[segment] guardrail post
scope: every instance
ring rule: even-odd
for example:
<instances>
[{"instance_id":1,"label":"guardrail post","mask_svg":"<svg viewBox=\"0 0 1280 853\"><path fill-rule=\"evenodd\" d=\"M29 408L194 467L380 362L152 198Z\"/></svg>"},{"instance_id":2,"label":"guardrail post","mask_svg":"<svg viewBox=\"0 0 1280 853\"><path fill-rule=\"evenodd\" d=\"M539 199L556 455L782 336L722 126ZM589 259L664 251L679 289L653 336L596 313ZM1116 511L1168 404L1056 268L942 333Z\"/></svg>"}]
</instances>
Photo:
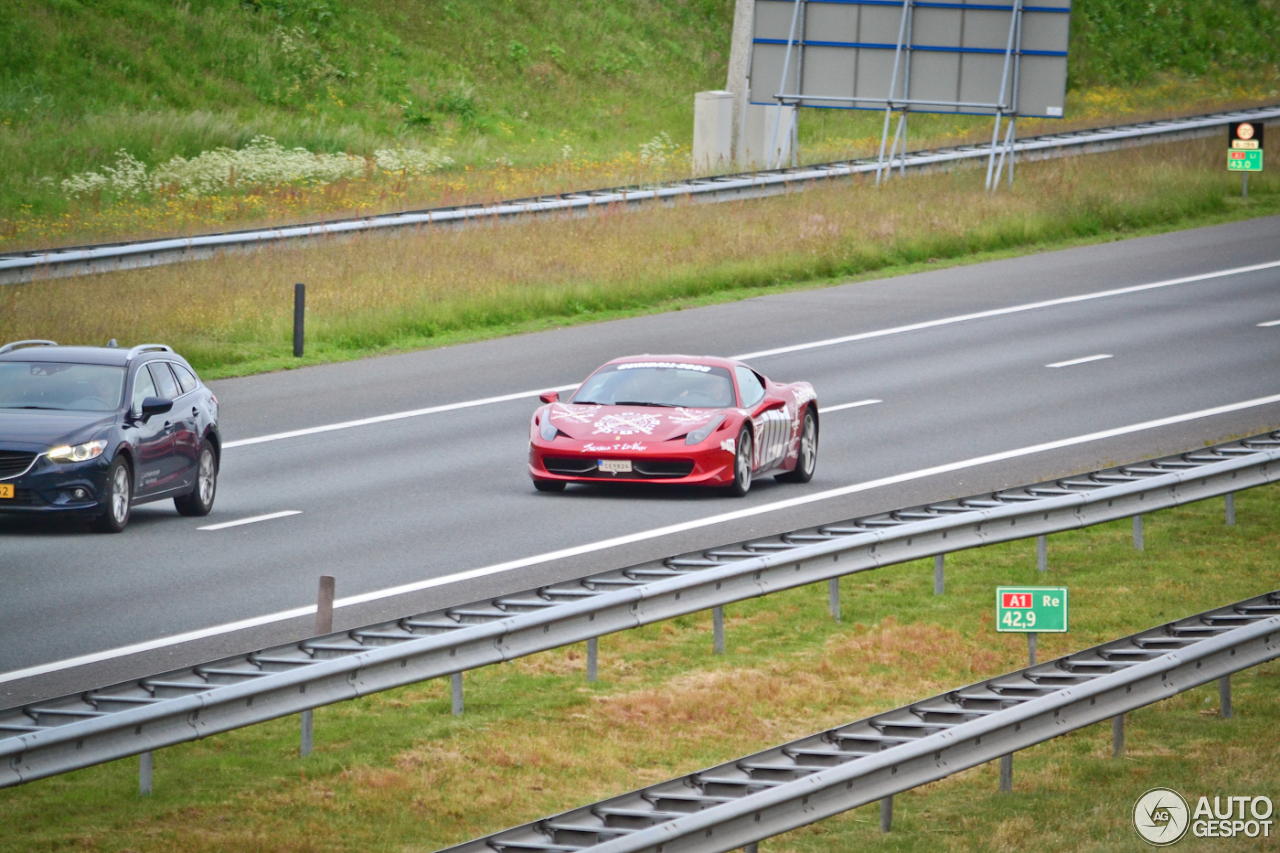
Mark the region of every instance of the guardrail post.
<instances>
[{"instance_id":1,"label":"guardrail post","mask_svg":"<svg viewBox=\"0 0 1280 853\"><path fill-rule=\"evenodd\" d=\"M724 613L723 606L717 606L713 608L713 650L715 654L725 654L724 626Z\"/></svg>"},{"instance_id":2,"label":"guardrail post","mask_svg":"<svg viewBox=\"0 0 1280 853\"><path fill-rule=\"evenodd\" d=\"M1123 755L1125 742L1125 715L1121 714L1112 718L1113 740L1113 757L1118 758Z\"/></svg>"},{"instance_id":3,"label":"guardrail post","mask_svg":"<svg viewBox=\"0 0 1280 853\"><path fill-rule=\"evenodd\" d=\"M151 795L153 787L153 755L151 751L147 751L140 755L139 780L139 792L141 796L147 796Z\"/></svg>"},{"instance_id":4,"label":"guardrail post","mask_svg":"<svg viewBox=\"0 0 1280 853\"><path fill-rule=\"evenodd\" d=\"M293 339L293 353L295 357L302 357L304 348L305 304L305 283L296 283L294 290L294 316Z\"/></svg>"},{"instance_id":5,"label":"guardrail post","mask_svg":"<svg viewBox=\"0 0 1280 853\"><path fill-rule=\"evenodd\" d=\"M464 698L463 691L462 672L451 674L451 691L452 711L453 715L461 715L464 710Z\"/></svg>"},{"instance_id":6,"label":"guardrail post","mask_svg":"<svg viewBox=\"0 0 1280 853\"><path fill-rule=\"evenodd\" d=\"M934 565L934 595L942 595L945 591L945 555L941 554L935 556Z\"/></svg>"},{"instance_id":7,"label":"guardrail post","mask_svg":"<svg viewBox=\"0 0 1280 853\"><path fill-rule=\"evenodd\" d=\"M891 795L880 799L880 831L883 833L889 833L892 827L893 811L893 796Z\"/></svg>"},{"instance_id":8,"label":"guardrail post","mask_svg":"<svg viewBox=\"0 0 1280 853\"><path fill-rule=\"evenodd\" d=\"M598 638L591 638L587 640L587 681L593 683L598 681Z\"/></svg>"},{"instance_id":9,"label":"guardrail post","mask_svg":"<svg viewBox=\"0 0 1280 853\"><path fill-rule=\"evenodd\" d=\"M1227 493L1225 496L1225 521L1227 526L1235 526L1235 520L1234 493Z\"/></svg>"},{"instance_id":10,"label":"guardrail post","mask_svg":"<svg viewBox=\"0 0 1280 853\"><path fill-rule=\"evenodd\" d=\"M1039 572L1046 572L1048 567L1047 564L1047 535L1041 535L1037 537L1037 563Z\"/></svg>"},{"instance_id":11,"label":"guardrail post","mask_svg":"<svg viewBox=\"0 0 1280 853\"><path fill-rule=\"evenodd\" d=\"M753 842L746 845L743 849L744 853L758 853L758 842Z\"/></svg>"},{"instance_id":12,"label":"guardrail post","mask_svg":"<svg viewBox=\"0 0 1280 853\"><path fill-rule=\"evenodd\" d=\"M1143 531L1143 516L1139 514L1133 517L1133 545L1135 549L1140 551L1144 550Z\"/></svg>"},{"instance_id":13,"label":"guardrail post","mask_svg":"<svg viewBox=\"0 0 1280 853\"><path fill-rule=\"evenodd\" d=\"M335 578L324 574L319 580L315 629L315 636L321 636L332 633L333 615L333 605L335 593ZM301 728L300 755L305 758L312 753L314 728L313 711L309 709L301 712Z\"/></svg>"},{"instance_id":14,"label":"guardrail post","mask_svg":"<svg viewBox=\"0 0 1280 853\"><path fill-rule=\"evenodd\" d=\"M1000 792L1008 793L1012 791L1013 767L1013 754L1011 753L1001 757L1000 762L1000 775L999 788Z\"/></svg>"},{"instance_id":15,"label":"guardrail post","mask_svg":"<svg viewBox=\"0 0 1280 853\"><path fill-rule=\"evenodd\" d=\"M1232 708L1231 685L1230 675L1219 678L1220 708L1220 717L1224 719L1233 717Z\"/></svg>"},{"instance_id":16,"label":"guardrail post","mask_svg":"<svg viewBox=\"0 0 1280 853\"><path fill-rule=\"evenodd\" d=\"M1037 655L1037 632L1027 632L1028 655L1029 666L1035 666Z\"/></svg>"},{"instance_id":17,"label":"guardrail post","mask_svg":"<svg viewBox=\"0 0 1280 853\"><path fill-rule=\"evenodd\" d=\"M834 621L841 622L839 578L833 578L829 580L829 608Z\"/></svg>"}]
</instances>

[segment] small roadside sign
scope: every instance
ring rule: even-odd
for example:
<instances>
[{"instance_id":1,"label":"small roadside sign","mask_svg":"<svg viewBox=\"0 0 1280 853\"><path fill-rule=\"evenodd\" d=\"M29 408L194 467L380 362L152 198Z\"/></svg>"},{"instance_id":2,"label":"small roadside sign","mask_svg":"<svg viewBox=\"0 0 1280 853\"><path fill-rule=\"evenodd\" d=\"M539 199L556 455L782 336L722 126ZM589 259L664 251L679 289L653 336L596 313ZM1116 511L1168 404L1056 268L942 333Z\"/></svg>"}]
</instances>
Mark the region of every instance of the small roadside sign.
<instances>
[{"instance_id":1,"label":"small roadside sign","mask_svg":"<svg viewBox=\"0 0 1280 853\"><path fill-rule=\"evenodd\" d=\"M996 593L996 627L998 632L1038 633L1051 632L1066 632L1068 628L1068 590L1064 587L998 587Z\"/></svg>"},{"instance_id":2,"label":"small roadside sign","mask_svg":"<svg viewBox=\"0 0 1280 853\"><path fill-rule=\"evenodd\" d=\"M1237 122L1229 125L1228 171L1259 172L1263 170L1263 155L1264 125L1260 122Z\"/></svg>"}]
</instances>

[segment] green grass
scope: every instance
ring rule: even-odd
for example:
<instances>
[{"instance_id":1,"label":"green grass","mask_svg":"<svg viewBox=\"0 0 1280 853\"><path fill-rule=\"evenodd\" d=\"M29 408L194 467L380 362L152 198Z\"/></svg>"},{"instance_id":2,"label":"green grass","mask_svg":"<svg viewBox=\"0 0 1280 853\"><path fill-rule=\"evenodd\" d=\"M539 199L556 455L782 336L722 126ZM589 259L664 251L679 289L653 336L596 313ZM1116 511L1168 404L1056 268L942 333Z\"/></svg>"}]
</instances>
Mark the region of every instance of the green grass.
<instances>
[{"instance_id":1,"label":"green grass","mask_svg":"<svg viewBox=\"0 0 1280 853\"><path fill-rule=\"evenodd\" d=\"M260 133L315 151L369 153L381 146L442 146L463 166L487 167L499 158L522 165L559 161L566 145L581 154L608 159L664 132L688 145L694 91L723 87L733 0L514 0L475 2L456 0L192 0L158 3L147 0L0 0L0 161L0 219L61 216L75 208L55 185L62 177L113 163L120 148L153 165L177 155L189 157L220 146L240 147ZM1073 18L1071 88L1076 95L1097 89L1118 102L1134 87L1165 81L1161 107L1211 94L1221 100L1276 93L1280 15L1275 0L1224 0L1208 4L1176 0L1078 0ZM807 111L800 131L806 145L878 133L878 117ZM919 117L912 127L928 136L951 130L956 117ZM1070 110L1091 109L1077 96Z\"/></svg>"},{"instance_id":2,"label":"green grass","mask_svg":"<svg viewBox=\"0 0 1280 853\"><path fill-rule=\"evenodd\" d=\"M298 758L296 717L157 752L154 796L139 799L134 758L0 792L0 851L91 850L104 851L427 851L722 761L1025 665L1025 639L993 632L992 593L999 584L1067 585L1072 597L1072 632L1039 637L1043 660L1280 587L1280 488L1272 486L1237 495L1237 527L1224 527L1221 499L1145 516L1146 551L1134 552L1127 521L1050 537L1048 574L1037 573L1033 540L949 555L945 596L932 596L932 560L891 567L843 579L844 623L836 624L825 614L825 583L745 602L727 608L727 656L710 655L710 614L696 614L601 639L600 684L585 684L581 646L550 652L466 674L467 713L450 717L447 679L320 709L316 714L316 754ZM995 765L985 765L897 797L894 833L880 836L873 805L763 843L766 853L851 850L1108 850L1140 847L1127 818L1134 800L1149 787L1167 784L1187 796L1265 794L1273 797L1280 722L1280 666L1273 662L1234 676L1234 720L1218 719L1216 688L1205 686L1129 714L1126 757L1110 758L1110 726L1100 724L1017 754L1013 795L998 795ZM1230 849L1270 849L1274 843L1237 840ZM1178 849L1225 849L1187 837Z\"/></svg>"}]
</instances>

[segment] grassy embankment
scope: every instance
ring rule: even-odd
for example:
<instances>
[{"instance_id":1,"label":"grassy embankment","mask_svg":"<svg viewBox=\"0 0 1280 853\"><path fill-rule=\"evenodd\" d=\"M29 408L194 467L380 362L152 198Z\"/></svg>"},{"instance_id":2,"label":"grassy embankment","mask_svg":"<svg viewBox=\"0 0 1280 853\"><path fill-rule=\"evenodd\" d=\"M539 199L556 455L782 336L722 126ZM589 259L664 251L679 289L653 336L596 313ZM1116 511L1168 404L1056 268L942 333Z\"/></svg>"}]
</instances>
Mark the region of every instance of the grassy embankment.
<instances>
[{"instance_id":1,"label":"grassy embankment","mask_svg":"<svg viewBox=\"0 0 1280 853\"><path fill-rule=\"evenodd\" d=\"M1280 486L1238 494L1236 528L1225 527L1220 499L1146 516L1146 551L1134 551L1127 521L1050 537L1050 572L1038 574L1032 540L950 555L945 596L933 596L931 559L844 579L844 622L836 625L825 612L825 583L728 607L726 656L710 655L710 615L698 614L601 639L599 684L585 684L581 645L466 674L466 714L452 718L446 679L320 709L316 714L317 752L305 761L297 756L298 721L290 718L157 752L154 796L138 798L136 758L0 792L0 851L182 851L361 851L395 853L427 851L713 764L1025 665L1023 637L994 633L992 595L998 584L1068 585L1072 593L1071 633L1039 636L1042 660L1280 587ZM1280 724L1280 665L1272 662L1234 677L1234 719L1220 720L1215 683L1129 714L1125 757L1110 758L1110 725L1100 724L1017 754L1013 795L997 793L997 766L986 764L896 798L894 833L880 836L875 804L761 844L765 853L825 853L850 850L1103 851L1141 847L1128 819L1135 799L1151 786L1171 786L1189 797L1266 794L1274 800ZM1231 850L1272 850L1275 840L1229 841ZM1187 836L1179 850L1227 849Z\"/></svg>"},{"instance_id":2,"label":"grassy embankment","mask_svg":"<svg viewBox=\"0 0 1280 853\"><path fill-rule=\"evenodd\" d=\"M97 2L0 0L0 185L0 247L14 248L370 212L683 176L691 133L692 92L723 85L732 0L628 0L479 2L383 0L204 0L167 4L122 0ZM1205 5L1168 0L1078 0L1073 16L1069 122L1040 123L1055 128L1270 100L1280 95L1280 18L1274 0L1229 0ZM114 165L121 148L152 170L176 156L190 158L221 147L241 150L257 135L271 136L287 147L371 157L381 149L427 150L452 158L453 165L427 175L368 171L331 182L228 179L218 191L190 194L171 185L132 194L107 187L76 196L61 189L62 179ZM812 110L802 116L801 145L809 161L867 154L879 138L878 116ZM918 116L911 121L912 145L983 138L990 122L959 117ZM642 147L666 133L672 144Z\"/></svg>"},{"instance_id":3,"label":"grassy embankment","mask_svg":"<svg viewBox=\"0 0 1280 853\"><path fill-rule=\"evenodd\" d=\"M587 218L513 222L500 226L361 237L309 246L277 247L243 255L74 280L57 280L0 288L0 339L51 338L66 343L168 341L211 378L442 344L748 296L786 287L813 287L859 275L882 275L948 262L958 262L1280 212L1280 178L1274 171L1252 177L1248 202L1239 199L1240 177L1225 173L1222 140L1211 139L1019 166L1014 190L986 194L980 168L892 181L879 191L865 181L760 201L601 213ZM291 358L292 287L295 280L308 283L307 358ZM1268 157L1280 157L1280 134L1270 135Z\"/></svg>"}]
</instances>

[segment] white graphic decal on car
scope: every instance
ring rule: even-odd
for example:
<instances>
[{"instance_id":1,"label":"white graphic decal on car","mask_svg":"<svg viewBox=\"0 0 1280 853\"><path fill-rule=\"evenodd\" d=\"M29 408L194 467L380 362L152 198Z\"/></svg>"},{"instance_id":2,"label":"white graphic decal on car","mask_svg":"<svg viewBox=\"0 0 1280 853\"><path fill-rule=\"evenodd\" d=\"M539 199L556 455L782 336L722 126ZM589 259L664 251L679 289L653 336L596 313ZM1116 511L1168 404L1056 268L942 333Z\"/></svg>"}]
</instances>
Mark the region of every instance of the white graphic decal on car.
<instances>
[{"instance_id":1,"label":"white graphic decal on car","mask_svg":"<svg viewBox=\"0 0 1280 853\"><path fill-rule=\"evenodd\" d=\"M661 419L656 415L633 412L610 413L594 423L594 434L609 433L620 435L633 435L639 433L650 435L655 428L660 424Z\"/></svg>"},{"instance_id":2,"label":"white graphic decal on car","mask_svg":"<svg viewBox=\"0 0 1280 853\"><path fill-rule=\"evenodd\" d=\"M732 454L736 454L736 441L732 437L721 442L720 448Z\"/></svg>"},{"instance_id":3,"label":"white graphic decal on car","mask_svg":"<svg viewBox=\"0 0 1280 853\"><path fill-rule=\"evenodd\" d=\"M551 407L549 417L553 420L564 420L582 424L588 423L596 414L601 407L597 405L585 405L563 404L557 403Z\"/></svg>"},{"instance_id":4,"label":"white graphic decal on car","mask_svg":"<svg viewBox=\"0 0 1280 853\"><path fill-rule=\"evenodd\" d=\"M640 443L619 443L600 445L588 442L580 450L581 453L610 451L617 452L631 451L638 452L646 451L648 446Z\"/></svg>"},{"instance_id":5,"label":"white graphic decal on car","mask_svg":"<svg viewBox=\"0 0 1280 853\"><path fill-rule=\"evenodd\" d=\"M674 424L681 426L693 426L700 425L708 421L715 414L715 410L690 409L682 407L677 407L668 416L669 420Z\"/></svg>"}]
</instances>

